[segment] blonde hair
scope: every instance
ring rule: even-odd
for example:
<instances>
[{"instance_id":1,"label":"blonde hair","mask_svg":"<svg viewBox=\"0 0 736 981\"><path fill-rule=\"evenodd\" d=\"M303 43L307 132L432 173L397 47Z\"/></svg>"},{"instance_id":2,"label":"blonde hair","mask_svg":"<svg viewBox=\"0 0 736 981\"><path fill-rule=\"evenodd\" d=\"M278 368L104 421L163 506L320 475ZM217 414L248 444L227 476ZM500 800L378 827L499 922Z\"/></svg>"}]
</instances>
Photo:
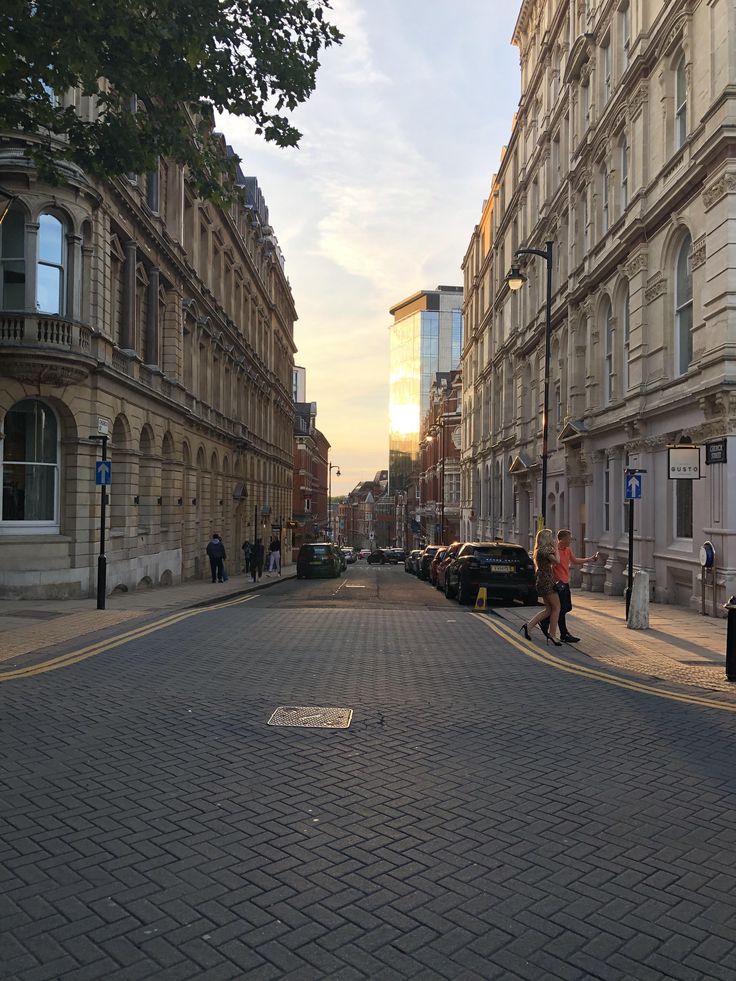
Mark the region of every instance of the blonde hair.
<instances>
[{"instance_id":1,"label":"blonde hair","mask_svg":"<svg viewBox=\"0 0 736 981\"><path fill-rule=\"evenodd\" d=\"M551 529L544 527L537 533L533 553L533 560L536 567L538 565L537 556L540 549L552 546L554 547L555 539L554 533Z\"/></svg>"}]
</instances>

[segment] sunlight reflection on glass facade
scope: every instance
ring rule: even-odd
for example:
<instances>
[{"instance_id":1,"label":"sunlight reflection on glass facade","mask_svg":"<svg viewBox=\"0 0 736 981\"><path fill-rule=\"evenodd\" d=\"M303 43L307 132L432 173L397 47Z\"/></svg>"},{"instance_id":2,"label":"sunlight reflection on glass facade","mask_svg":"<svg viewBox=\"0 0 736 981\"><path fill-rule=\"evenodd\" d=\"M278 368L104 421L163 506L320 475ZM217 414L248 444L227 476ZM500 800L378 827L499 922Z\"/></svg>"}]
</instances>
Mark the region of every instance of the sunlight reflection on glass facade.
<instances>
[{"instance_id":1,"label":"sunlight reflection on glass facade","mask_svg":"<svg viewBox=\"0 0 736 981\"><path fill-rule=\"evenodd\" d=\"M391 309L395 319L390 331L389 423L389 481L390 493L406 489L410 476L417 470L421 421L428 409L430 385L437 371L451 371L459 366L462 344L462 287L440 287L435 291L421 291Z\"/></svg>"}]
</instances>

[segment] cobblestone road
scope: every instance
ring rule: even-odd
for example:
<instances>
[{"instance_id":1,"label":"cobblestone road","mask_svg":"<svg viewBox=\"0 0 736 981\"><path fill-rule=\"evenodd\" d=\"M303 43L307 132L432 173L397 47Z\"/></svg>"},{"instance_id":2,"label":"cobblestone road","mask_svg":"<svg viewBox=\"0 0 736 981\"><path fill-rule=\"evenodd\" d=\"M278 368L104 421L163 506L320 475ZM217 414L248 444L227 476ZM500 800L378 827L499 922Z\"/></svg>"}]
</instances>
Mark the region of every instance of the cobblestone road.
<instances>
[{"instance_id":1,"label":"cobblestone road","mask_svg":"<svg viewBox=\"0 0 736 981\"><path fill-rule=\"evenodd\" d=\"M79 663L0 685L2 729L0 955L2 977L28 981L47 979L323 979L402 978L729 979L736 977L733 921L736 910L733 713L683 704L576 676L533 661L473 616L396 568L352 567L345 582L287 582L240 605L204 612ZM347 730L279 729L265 725L277 705L347 706L355 713Z\"/></svg>"}]
</instances>

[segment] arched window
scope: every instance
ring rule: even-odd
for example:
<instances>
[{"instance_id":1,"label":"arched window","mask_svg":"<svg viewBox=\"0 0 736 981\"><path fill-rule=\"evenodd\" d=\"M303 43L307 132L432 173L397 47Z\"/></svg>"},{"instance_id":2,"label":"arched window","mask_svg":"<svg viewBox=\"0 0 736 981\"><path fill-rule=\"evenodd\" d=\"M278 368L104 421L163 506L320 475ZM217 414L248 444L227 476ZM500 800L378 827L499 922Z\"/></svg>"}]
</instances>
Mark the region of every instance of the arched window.
<instances>
[{"instance_id":1,"label":"arched window","mask_svg":"<svg viewBox=\"0 0 736 981\"><path fill-rule=\"evenodd\" d=\"M630 380L630 300L628 284L627 283L626 292L623 299L621 323L622 329L622 347L623 351L622 366L622 394L625 395L628 391Z\"/></svg>"},{"instance_id":2,"label":"arched window","mask_svg":"<svg viewBox=\"0 0 736 981\"><path fill-rule=\"evenodd\" d=\"M679 60L675 69L675 146L678 150L684 143L687 136L687 82L685 60L684 54Z\"/></svg>"},{"instance_id":3,"label":"arched window","mask_svg":"<svg viewBox=\"0 0 736 981\"><path fill-rule=\"evenodd\" d=\"M627 139L624 135L621 141L619 148L620 154L620 171L621 175L620 190L620 209L622 215L628 206L629 196L629 149Z\"/></svg>"},{"instance_id":4,"label":"arched window","mask_svg":"<svg viewBox=\"0 0 736 981\"><path fill-rule=\"evenodd\" d=\"M32 530L34 526L42 531L48 531L51 526L58 526L59 460L59 431L55 414L45 403L34 399L24 399L13 406L5 416L2 464L2 524Z\"/></svg>"},{"instance_id":5,"label":"arched window","mask_svg":"<svg viewBox=\"0 0 736 981\"><path fill-rule=\"evenodd\" d=\"M25 219L22 210L16 207L11 207L0 226L0 310L22 310L26 308L25 293L26 276L25 263Z\"/></svg>"},{"instance_id":6,"label":"arched window","mask_svg":"<svg viewBox=\"0 0 736 981\"><path fill-rule=\"evenodd\" d=\"M64 227L61 221L53 215L45 213L39 217L37 276L36 295L36 310L49 314L59 314L63 313L64 297Z\"/></svg>"},{"instance_id":7,"label":"arched window","mask_svg":"<svg viewBox=\"0 0 736 981\"><path fill-rule=\"evenodd\" d=\"M686 373L692 360L693 350L692 336L693 320L692 250L692 240L689 234L684 238L677 254L675 270L675 369L678 376Z\"/></svg>"},{"instance_id":8,"label":"arched window","mask_svg":"<svg viewBox=\"0 0 736 981\"><path fill-rule=\"evenodd\" d=\"M601 170L600 178L601 180L601 199L602 203L601 224L601 232L605 235L608 231L610 222L609 219L609 185L607 169L605 165Z\"/></svg>"},{"instance_id":9,"label":"arched window","mask_svg":"<svg viewBox=\"0 0 736 981\"><path fill-rule=\"evenodd\" d=\"M615 376L614 337L614 332L612 312L610 302L608 302L605 309L603 326L604 338L604 361L605 367L604 390L604 397L606 403L610 402L614 396Z\"/></svg>"}]
</instances>

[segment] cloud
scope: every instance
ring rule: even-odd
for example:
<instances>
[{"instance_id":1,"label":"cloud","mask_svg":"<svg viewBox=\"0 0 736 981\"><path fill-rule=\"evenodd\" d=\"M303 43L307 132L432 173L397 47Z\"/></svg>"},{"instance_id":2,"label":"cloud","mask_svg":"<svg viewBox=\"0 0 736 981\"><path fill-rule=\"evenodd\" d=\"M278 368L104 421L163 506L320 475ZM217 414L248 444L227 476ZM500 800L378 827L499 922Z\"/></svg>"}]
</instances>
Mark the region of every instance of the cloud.
<instances>
[{"instance_id":1,"label":"cloud","mask_svg":"<svg viewBox=\"0 0 736 981\"><path fill-rule=\"evenodd\" d=\"M346 35L342 45L324 51L314 94L293 116L303 136L300 148L283 150L262 142L247 121L224 117L219 124L243 160L244 171L258 177L285 260L299 316L295 331L297 362L307 367L307 397L318 402L318 424L332 444L332 458L341 465L343 476L332 481L340 493L388 464L388 307L419 289L462 282L460 265L503 143L507 142L515 104L508 80L518 78L517 56L508 43L515 13L511 5L491 0L334 0L331 18Z\"/></svg>"}]
</instances>

